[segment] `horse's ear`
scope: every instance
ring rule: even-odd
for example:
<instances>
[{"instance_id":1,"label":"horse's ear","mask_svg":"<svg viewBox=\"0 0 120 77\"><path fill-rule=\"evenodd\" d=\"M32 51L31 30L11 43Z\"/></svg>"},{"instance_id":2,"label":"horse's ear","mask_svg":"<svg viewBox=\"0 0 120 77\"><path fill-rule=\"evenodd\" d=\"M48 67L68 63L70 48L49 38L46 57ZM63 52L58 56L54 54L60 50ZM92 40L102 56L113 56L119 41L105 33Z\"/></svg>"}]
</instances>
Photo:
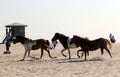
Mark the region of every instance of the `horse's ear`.
<instances>
[{"instance_id":1,"label":"horse's ear","mask_svg":"<svg viewBox=\"0 0 120 77\"><path fill-rule=\"evenodd\" d=\"M73 37L76 37L76 35L73 35Z\"/></svg>"}]
</instances>

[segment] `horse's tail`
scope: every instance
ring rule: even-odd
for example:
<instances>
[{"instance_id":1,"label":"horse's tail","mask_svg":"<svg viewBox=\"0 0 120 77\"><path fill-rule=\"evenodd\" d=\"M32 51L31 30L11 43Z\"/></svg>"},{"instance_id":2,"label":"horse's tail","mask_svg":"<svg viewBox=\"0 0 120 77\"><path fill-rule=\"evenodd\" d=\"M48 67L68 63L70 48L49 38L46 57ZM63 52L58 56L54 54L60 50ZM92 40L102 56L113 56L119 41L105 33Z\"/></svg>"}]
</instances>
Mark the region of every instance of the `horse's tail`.
<instances>
[{"instance_id":1,"label":"horse's tail","mask_svg":"<svg viewBox=\"0 0 120 77\"><path fill-rule=\"evenodd\" d=\"M112 48L112 44L111 43L107 38L106 41L109 46L109 48Z\"/></svg>"}]
</instances>

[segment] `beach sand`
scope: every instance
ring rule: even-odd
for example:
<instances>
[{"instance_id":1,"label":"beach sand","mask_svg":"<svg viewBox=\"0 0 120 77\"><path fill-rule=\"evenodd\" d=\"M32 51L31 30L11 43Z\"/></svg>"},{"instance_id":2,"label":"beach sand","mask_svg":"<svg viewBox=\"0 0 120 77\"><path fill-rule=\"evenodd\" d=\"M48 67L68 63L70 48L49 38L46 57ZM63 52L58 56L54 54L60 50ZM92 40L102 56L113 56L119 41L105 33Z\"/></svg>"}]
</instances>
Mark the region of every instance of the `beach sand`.
<instances>
[{"instance_id":1,"label":"beach sand","mask_svg":"<svg viewBox=\"0 0 120 77\"><path fill-rule=\"evenodd\" d=\"M0 45L0 77L120 77L120 43L113 44L113 48L111 49L110 50L112 54L113 58L110 58L109 54L105 51L104 50L104 55L101 56L101 54L100 49L96 50L97 51L90 52L90 56L87 57L87 61L84 61L84 57L82 58L77 58L77 50L80 48L75 49L71 49L71 53L72 59L68 59L68 57L64 58L61 53L60 51L64 48L60 45L62 44L57 45L57 47L53 50L50 51L52 56L56 56L58 58L52 59L48 57L48 54L45 50L44 57L43 55L42 59L39 59L41 53L40 52L40 48L39 50L31 51L31 56L37 57L36 58L31 58L27 56L26 55L25 61L20 61L21 58L22 60L24 53L24 49L23 47L20 43L16 44L12 44L10 50L13 53L4 55L3 53L5 50L5 45L3 44ZM68 56L68 51L63 52Z\"/></svg>"}]
</instances>

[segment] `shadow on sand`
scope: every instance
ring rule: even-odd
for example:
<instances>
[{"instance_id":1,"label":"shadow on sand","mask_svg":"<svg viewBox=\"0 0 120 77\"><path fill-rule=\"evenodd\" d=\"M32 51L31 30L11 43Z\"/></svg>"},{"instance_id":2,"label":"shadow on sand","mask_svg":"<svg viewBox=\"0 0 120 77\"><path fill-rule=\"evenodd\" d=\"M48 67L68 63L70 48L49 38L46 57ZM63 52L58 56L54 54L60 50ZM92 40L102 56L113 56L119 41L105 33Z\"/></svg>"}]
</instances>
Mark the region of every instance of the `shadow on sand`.
<instances>
[{"instance_id":1,"label":"shadow on sand","mask_svg":"<svg viewBox=\"0 0 120 77\"><path fill-rule=\"evenodd\" d=\"M60 63L73 63L86 62L95 61L93 62L98 61L103 61L105 59L97 58L93 58L85 61L83 58L82 60L78 58L67 59L69 58L60 59L54 58L56 59L44 60L39 59L41 58L32 57L31 59L22 61L23 60L11 61L9 62L33 62L37 60L40 60L40 62L44 62L48 61ZM2 63L7 62L5 61L1 62L0 63Z\"/></svg>"},{"instance_id":2,"label":"shadow on sand","mask_svg":"<svg viewBox=\"0 0 120 77\"><path fill-rule=\"evenodd\" d=\"M103 61L103 59L99 58L94 58L89 60L84 61L86 60L73 59L66 59L68 60L64 59L66 60L62 59L59 63L75 63L80 62L84 62L97 61Z\"/></svg>"}]
</instances>

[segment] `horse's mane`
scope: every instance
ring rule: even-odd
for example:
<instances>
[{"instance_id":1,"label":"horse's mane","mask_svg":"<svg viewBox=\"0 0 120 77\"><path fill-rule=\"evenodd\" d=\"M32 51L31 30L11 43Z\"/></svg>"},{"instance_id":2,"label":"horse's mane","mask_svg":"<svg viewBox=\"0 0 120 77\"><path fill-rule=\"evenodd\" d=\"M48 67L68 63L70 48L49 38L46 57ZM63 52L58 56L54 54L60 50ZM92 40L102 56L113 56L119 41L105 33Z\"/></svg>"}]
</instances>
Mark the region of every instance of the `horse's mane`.
<instances>
[{"instance_id":1,"label":"horse's mane","mask_svg":"<svg viewBox=\"0 0 120 77\"><path fill-rule=\"evenodd\" d=\"M65 37L69 37L67 36L66 36L60 33L55 33L58 34L60 36Z\"/></svg>"},{"instance_id":2,"label":"horse's mane","mask_svg":"<svg viewBox=\"0 0 120 77\"><path fill-rule=\"evenodd\" d=\"M94 40L91 40L87 37L81 37L76 35L72 36L77 39L80 39L87 42L92 41L94 41L100 39L105 39L103 38L98 38Z\"/></svg>"},{"instance_id":3,"label":"horse's mane","mask_svg":"<svg viewBox=\"0 0 120 77\"><path fill-rule=\"evenodd\" d=\"M88 37L81 37L77 35L72 36L74 37L85 41L90 41Z\"/></svg>"}]
</instances>

